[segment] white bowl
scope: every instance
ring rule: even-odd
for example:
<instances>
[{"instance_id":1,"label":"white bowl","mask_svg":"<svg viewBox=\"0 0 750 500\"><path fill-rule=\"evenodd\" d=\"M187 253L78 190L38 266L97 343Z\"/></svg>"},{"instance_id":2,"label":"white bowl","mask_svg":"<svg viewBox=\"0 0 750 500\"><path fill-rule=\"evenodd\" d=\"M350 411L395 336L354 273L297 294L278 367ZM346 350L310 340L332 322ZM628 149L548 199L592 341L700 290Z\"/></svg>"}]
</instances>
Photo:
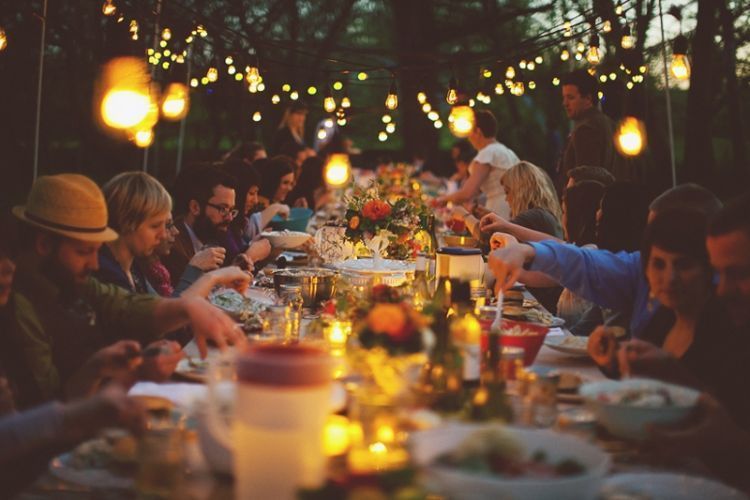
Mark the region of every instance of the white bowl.
<instances>
[{"instance_id":1,"label":"white bowl","mask_svg":"<svg viewBox=\"0 0 750 500\"><path fill-rule=\"evenodd\" d=\"M574 436L548 430L524 429L507 426L501 427L519 442L528 455L542 450L552 462L568 459L573 459L583 464L587 471L582 475L551 478L507 478L467 472L433 463L439 456L455 448L471 434L481 429L495 427L500 425L452 424L447 426L414 433L410 440L412 455L417 464L425 468L425 479L427 486L437 488L439 492L457 500L511 499L558 500L579 500L594 499L601 487L602 481L610 466L610 457L599 448Z\"/></svg>"},{"instance_id":2,"label":"white bowl","mask_svg":"<svg viewBox=\"0 0 750 500\"><path fill-rule=\"evenodd\" d=\"M262 233L262 236L268 239L273 248L290 249L299 247L309 240L312 236L306 232L290 231L285 230L283 231L271 231Z\"/></svg>"},{"instance_id":3,"label":"white bowl","mask_svg":"<svg viewBox=\"0 0 750 500\"><path fill-rule=\"evenodd\" d=\"M699 395L698 391L688 388L662 382L657 380L634 378L620 381L614 380L602 381L585 384L579 388L579 393L596 415L599 422L613 435L622 438L640 440L645 439L648 435L646 427L651 424L670 424L677 423L687 417L695 405ZM670 406L651 407L609 403L600 399L600 396L625 390L642 389L646 390L661 389L667 390L675 403Z\"/></svg>"}]
</instances>

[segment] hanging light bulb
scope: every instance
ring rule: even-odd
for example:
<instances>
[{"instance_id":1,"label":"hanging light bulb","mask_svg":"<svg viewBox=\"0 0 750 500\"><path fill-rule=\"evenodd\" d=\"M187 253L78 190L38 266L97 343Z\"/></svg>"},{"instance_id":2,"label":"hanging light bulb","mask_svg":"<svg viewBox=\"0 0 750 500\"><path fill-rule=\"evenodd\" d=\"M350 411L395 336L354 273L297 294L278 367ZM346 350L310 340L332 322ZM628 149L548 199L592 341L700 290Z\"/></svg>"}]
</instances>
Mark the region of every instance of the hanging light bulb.
<instances>
[{"instance_id":1,"label":"hanging light bulb","mask_svg":"<svg viewBox=\"0 0 750 500\"><path fill-rule=\"evenodd\" d=\"M560 79L558 77L554 77L552 80L553 87L554 86L559 86L560 84Z\"/></svg>"},{"instance_id":2,"label":"hanging light bulb","mask_svg":"<svg viewBox=\"0 0 750 500\"><path fill-rule=\"evenodd\" d=\"M384 114L381 119L382 122L386 124L391 122L392 121L392 117L388 114Z\"/></svg>"},{"instance_id":3,"label":"hanging light bulb","mask_svg":"<svg viewBox=\"0 0 750 500\"><path fill-rule=\"evenodd\" d=\"M104 126L117 130L124 130L133 135L137 130L146 130L152 128L158 120L159 111L158 104L153 97L156 93L156 89L151 87L149 83L150 79L146 64L141 58L129 57L122 57L111 60L104 65L99 80L101 89L100 117Z\"/></svg>"},{"instance_id":4,"label":"hanging light bulb","mask_svg":"<svg viewBox=\"0 0 750 500\"><path fill-rule=\"evenodd\" d=\"M351 176L351 165L348 155L341 153L331 154L325 166L324 173L324 177L329 187L340 187L345 185L349 180Z\"/></svg>"},{"instance_id":5,"label":"hanging light bulb","mask_svg":"<svg viewBox=\"0 0 750 500\"><path fill-rule=\"evenodd\" d=\"M481 73L483 78L491 78L493 73L492 73L491 69L487 68L483 68Z\"/></svg>"},{"instance_id":6,"label":"hanging light bulb","mask_svg":"<svg viewBox=\"0 0 750 500\"><path fill-rule=\"evenodd\" d=\"M577 53L583 53L586 49L585 45L583 41L584 40L578 40L576 44L576 45L575 49Z\"/></svg>"},{"instance_id":7,"label":"hanging light bulb","mask_svg":"<svg viewBox=\"0 0 750 500\"><path fill-rule=\"evenodd\" d=\"M390 134L394 133L396 129L396 124L392 122L386 125L386 132Z\"/></svg>"},{"instance_id":8,"label":"hanging light bulb","mask_svg":"<svg viewBox=\"0 0 750 500\"><path fill-rule=\"evenodd\" d=\"M218 79L218 71L215 67L211 67L207 70L206 77L208 78L209 82L216 82Z\"/></svg>"},{"instance_id":9,"label":"hanging light bulb","mask_svg":"<svg viewBox=\"0 0 750 500\"><path fill-rule=\"evenodd\" d=\"M336 109L336 103L330 88L326 89L326 94L323 101L323 106L325 111L329 113L333 113Z\"/></svg>"},{"instance_id":10,"label":"hanging light bulb","mask_svg":"<svg viewBox=\"0 0 750 500\"><path fill-rule=\"evenodd\" d=\"M7 40L7 36L4 30L5 29L0 28L0 51L1 51L5 50L8 44Z\"/></svg>"},{"instance_id":11,"label":"hanging light bulb","mask_svg":"<svg viewBox=\"0 0 750 500\"><path fill-rule=\"evenodd\" d=\"M388 139L388 135L387 132L383 131L380 131L378 135L378 139L380 142L384 142Z\"/></svg>"},{"instance_id":12,"label":"hanging light bulb","mask_svg":"<svg viewBox=\"0 0 750 500\"><path fill-rule=\"evenodd\" d=\"M333 84L333 89L339 91L343 89L343 84L342 82L337 80Z\"/></svg>"},{"instance_id":13,"label":"hanging light bulb","mask_svg":"<svg viewBox=\"0 0 750 500\"><path fill-rule=\"evenodd\" d=\"M522 81L518 81L514 83L510 93L514 95L515 96L522 96L525 92L525 86L523 82Z\"/></svg>"},{"instance_id":14,"label":"hanging light bulb","mask_svg":"<svg viewBox=\"0 0 750 500\"><path fill-rule=\"evenodd\" d=\"M431 107L430 103L426 102L426 103L422 105L422 111L425 113L429 113L432 109L432 105Z\"/></svg>"},{"instance_id":15,"label":"hanging light bulb","mask_svg":"<svg viewBox=\"0 0 750 500\"><path fill-rule=\"evenodd\" d=\"M136 145L141 148L146 148L150 146L153 142L154 138L153 129L151 128L136 131L134 135L133 134L133 139Z\"/></svg>"},{"instance_id":16,"label":"hanging light bulb","mask_svg":"<svg viewBox=\"0 0 750 500\"><path fill-rule=\"evenodd\" d=\"M115 14L116 12L116 7L113 2L112 0L106 0L102 6L102 10L103 14L107 16L111 16Z\"/></svg>"},{"instance_id":17,"label":"hanging light bulb","mask_svg":"<svg viewBox=\"0 0 750 500\"><path fill-rule=\"evenodd\" d=\"M495 86L495 93L498 95L503 95L505 91L504 89L504 85L500 82L498 82Z\"/></svg>"},{"instance_id":18,"label":"hanging light bulb","mask_svg":"<svg viewBox=\"0 0 750 500\"><path fill-rule=\"evenodd\" d=\"M622 0L618 0L615 7L615 13L619 16L623 14L624 10L622 3Z\"/></svg>"},{"instance_id":19,"label":"hanging light bulb","mask_svg":"<svg viewBox=\"0 0 750 500\"><path fill-rule=\"evenodd\" d=\"M449 87L448 91L446 95L446 101L449 105L453 106L457 103L458 99L457 79L452 76L449 82Z\"/></svg>"},{"instance_id":20,"label":"hanging light bulb","mask_svg":"<svg viewBox=\"0 0 750 500\"><path fill-rule=\"evenodd\" d=\"M471 132L475 125L475 117L473 109L469 106L463 105L457 105L452 108L449 118L449 127L451 131L456 137L463 138L467 137Z\"/></svg>"},{"instance_id":21,"label":"hanging light bulb","mask_svg":"<svg viewBox=\"0 0 750 500\"><path fill-rule=\"evenodd\" d=\"M252 116L252 121L258 123L256 122L260 122L262 119L262 115L260 111L255 111L253 115Z\"/></svg>"},{"instance_id":22,"label":"hanging light bulb","mask_svg":"<svg viewBox=\"0 0 750 500\"><path fill-rule=\"evenodd\" d=\"M610 20L605 20L603 23L602 27L602 31L605 33L608 33L612 31L612 25Z\"/></svg>"},{"instance_id":23,"label":"hanging light bulb","mask_svg":"<svg viewBox=\"0 0 750 500\"><path fill-rule=\"evenodd\" d=\"M137 21L132 19L129 25L129 31L131 34L131 39L136 40L138 39L139 26Z\"/></svg>"},{"instance_id":24,"label":"hanging light bulb","mask_svg":"<svg viewBox=\"0 0 750 500\"><path fill-rule=\"evenodd\" d=\"M570 20L566 20L564 23L564 35L567 39L568 38L572 37L572 24Z\"/></svg>"},{"instance_id":25,"label":"hanging light bulb","mask_svg":"<svg viewBox=\"0 0 750 500\"><path fill-rule=\"evenodd\" d=\"M520 69L526 69L527 65L527 64L526 60L522 59L519 63L518 65Z\"/></svg>"},{"instance_id":26,"label":"hanging light bulb","mask_svg":"<svg viewBox=\"0 0 750 500\"><path fill-rule=\"evenodd\" d=\"M563 61L565 61L569 60L570 56L568 49L564 49L561 51L560 58Z\"/></svg>"},{"instance_id":27,"label":"hanging light bulb","mask_svg":"<svg viewBox=\"0 0 750 500\"><path fill-rule=\"evenodd\" d=\"M170 40L172 36L172 33L170 29L169 28L165 28L162 30L161 37L164 40Z\"/></svg>"},{"instance_id":28,"label":"hanging light bulb","mask_svg":"<svg viewBox=\"0 0 750 500\"><path fill-rule=\"evenodd\" d=\"M176 121L180 120L186 116L189 109L189 90L183 83L173 82L168 85L164 93L161 106L162 114L165 119Z\"/></svg>"},{"instance_id":29,"label":"hanging light bulb","mask_svg":"<svg viewBox=\"0 0 750 500\"><path fill-rule=\"evenodd\" d=\"M308 95L315 95L317 92L317 88L314 86L309 86L307 90Z\"/></svg>"},{"instance_id":30,"label":"hanging light bulb","mask_svg":"<svg viewBox=\"0 0 750 500\"><path fill-rule=\"evenodd\" d=\"M278 94L274 94L273 96L272 94L271 100L272 104L279 104L281 100L280 96Z\"/></svg>"},{"instance_id":31,"label":"hanging light bulb","mask_svg":"<svg viewBox=\"0 0 750 500\"><path fill-rule=\"evenodd\" d=\"M392 110L397 109L398 105L398 99L395 78L391 84L388 94L385 101L385 105L387 109Z\"/></svg>"},{"instance_id":32,"label":"hanging light bulb","mask_svg":"<svg viewBox=\"0 0 750 500\"><path fill-rule=\"evenodd\" d=\"M262 80L260 74L257 64L253 66L246 67L246 76L245 78L249 85L256 85L260 84Z\"/></svg>"},{"instance_id":33,"label":"hanging light bulb","mask_svg":"<svg viewBox=\"0 0 750 500\"><path fill-rule=\"evenodd\" d=\"M421 91L417 93L416 97L419 104L424 104L422 103L426 102L427 98L426 94L423 92Z\"/></svg>"},{"instance_id":34,"label":"hanging light bulb","mask_svg":"<svg viewBox=\"0 0 750 500\"><path fill-rule=\"evenodd\" d=\"M673 42L673 55L670 67L671 72L674 77L679 80L686 80L690 78L690 64L687 56L688 44L687 38L683 35L678 35Z\"/></svg>"},{"instance_id":35,"label":"hanging light bulb","mask_svg":"<svg viewBox=\"0 0 750 500\"><path fill-rule=\"evenodd\" d=\"M513 80L511 79L515 78L516 74L515 70L513 66L508 66L505 73L506 79Z\"/></svg>"},{"instance_id":36,"label":"hanging light bulb","mask_svg":"<svg viewBox=\"0 0 750 500\"><path fill-rule=\"evenodd\" d=\"M341 100L341 108L348 109L351 107L351 101L348 95L348 91L345 91L343 96Z\"/></svg>"},{"instance_id":37,"label":"hanging light bulb","mask_svg":"<svg viewBox=\"0 0 750 500\"><path fill-rule=\"evenodd\" d=\"M624 49L631 49L634 47L635 43L634 37L632 35L630 25L626 24L623 28L621 42L621 47Z\"/></svg>"},{"instance_id":38,"label":"hanging light bulb","mask_svg":"<svg viewBox=\"0 0 750 500\"><path fill-rule=\"evenodd\" d=\"M336 123L340 126L346 126L347 122L347 119L344 117L340 118L337 118Z\"/></svg>"},{"instance_id":39,"label":"hanging light bulb","mask_svg":"<svg viewBox=\"0 0 750 500\"><path fill-rule=\"evenodd\" d=\"M615 137L615 146L620 153L625 156L636 156L641 153L646 144L646 140L645 127L641 121L634 117L628 116L623 119L618 127Z\"/></svg>"},{"instance_id":40,"label":"hanging light bulb","mask_svg":"<svg viewBox=\"0 0 750 500\"><path fill-rule=\"evenodd\" d=\"M588 62L592 65L598 65L601 61L602 54L599 45L599 35L595 33L591 35L590 42L586 57Z\"/></svg>"}]
</instances>

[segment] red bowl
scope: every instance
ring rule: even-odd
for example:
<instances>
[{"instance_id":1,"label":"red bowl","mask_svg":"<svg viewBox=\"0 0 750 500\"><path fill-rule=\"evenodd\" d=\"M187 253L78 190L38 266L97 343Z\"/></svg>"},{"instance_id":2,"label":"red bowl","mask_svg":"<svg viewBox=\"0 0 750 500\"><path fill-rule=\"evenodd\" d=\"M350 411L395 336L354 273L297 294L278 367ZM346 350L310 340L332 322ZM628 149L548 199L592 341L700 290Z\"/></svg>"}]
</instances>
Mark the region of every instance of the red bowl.
<instances>
[{"instance_id":1,"label":"red bowl","mask_svg":"<svg viewBox=\"0 0 750 500\"><path fill-rule=\"evenodd\" d=\"M547 334L550 328L540 324L518 321L507 319L502 319L502 328L503 332L507 331L514 327L520 327L528 333L524 335L510 335L500 334L500 346L507 346L520 347L524 349L524 366L528 366L532 364L537 356Z\"/></svg>"}]
</instances>

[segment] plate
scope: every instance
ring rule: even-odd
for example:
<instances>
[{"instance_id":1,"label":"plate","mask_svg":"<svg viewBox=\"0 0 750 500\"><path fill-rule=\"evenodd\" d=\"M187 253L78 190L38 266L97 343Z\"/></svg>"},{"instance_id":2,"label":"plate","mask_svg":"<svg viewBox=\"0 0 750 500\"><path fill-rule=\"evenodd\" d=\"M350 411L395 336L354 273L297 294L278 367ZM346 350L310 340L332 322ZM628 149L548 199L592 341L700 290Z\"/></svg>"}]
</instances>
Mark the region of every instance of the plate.
<instances>
[{"instance_id":1,"label":"plate","mask_svg":"<svg viewBox=\"0 0 750 500\"><path fill-rule=\"evenodd\" d=\"M350 259L336 264L337 268L344 271L351 271L368 274L387 274L409 272L415 272L415 264L410 262L388 259L382 259L376 268L374 259L367 258L365 259Z\"/></svg>"},{"instance_id":2,"label":"plate","mask_svg":"<svg viewBox=\"0 0 750 500\"><path fill-rule=\"evenodd\" d=\"M634 498L647 498L653 500L701 500L705 499L720 500L747 499L748 497L736 490L719 482L699 477L668 473L625 473L611 476L605 479L601 492L601 498L605 500L617 498L632 498L624 496L629 494Z\"/></svg>"},{"instance_id":3,"label":"plate","mask_svg":"<svg viewBox=\"0 0 750 500\"><path fill-rule=\"evenodd\" d=\"M312 238L310 234L304 232L285 230L280 231L271 231L262 233L261 236L269 240L269 241L274 248L291 249L299 247Z\"/></svg>"},{"instance_id":4,"label":"plate","mask_svg":"<svg viewBox=\"0 0 750 500\"><path fill-rule=\"evenodd\" d=\"M544 342L545 346L555 350L561 352L575 356L588 357L587 347L588 337L584 337L569 335L556 335L558 336L547 337Z\"/></svg>"},{"instance_id":5,"label":"plate","mask_svg":"<svg viewBox=\"0 0 750 500\"><path fill-rule=\"evenodd\" d=\"M80 444L72 451L56 457L50 461L49 469L52 475L61 480L78 485L98 489L108 489L113 490L132 489L134 485L132 470L135 463L117 462L117 448L104 437L98 437ZM118 463L123 469L121 473L117 469ZM130 452L135 453L131 448Z\"/></svg>"}]
</instances>

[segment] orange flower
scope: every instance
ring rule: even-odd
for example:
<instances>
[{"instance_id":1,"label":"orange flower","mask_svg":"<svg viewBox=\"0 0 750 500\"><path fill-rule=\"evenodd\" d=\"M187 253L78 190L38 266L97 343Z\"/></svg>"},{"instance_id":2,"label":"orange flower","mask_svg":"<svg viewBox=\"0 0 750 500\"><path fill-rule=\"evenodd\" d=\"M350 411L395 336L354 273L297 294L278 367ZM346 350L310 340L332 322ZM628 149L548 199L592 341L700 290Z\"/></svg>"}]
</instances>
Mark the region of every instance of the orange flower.
<instances>
[{"instance_id":1,"label":"orange flower","mask_svg":"<svg viewBox=\"0 0 750 500\"><path fill-rule=\"evenodd\" d=\"M370 311L367 318L367 323L370 329L375 333L381 334L383 333L392 336L399 336L405 328L408 319L403 308L399 304L379 303L374 306Z\"/></svg>"},{"instance_id":2,"label":"orange flower","mask_svg":"<svg viewBox=\"0 0 750 500\"><path fill-rule=\"evenodd\" d=\"M356 230L359 226L360 222L360 218L358 216L354 216L350 219L349 224L349 228L353 230Z\"/></svg>"},{"instance_id":3,"label":"orange flower","mask_svg":"<svg viewBox=\"0 0 750 500\"><path fill-rule=\"evenodd\" d=\"M379 200L369 200L364 206L362 210L362 214L367 218L374 221L382 219L388 217L391 213L391 208L389 204L383 201Z\"/></svg>"}]
</instances>

